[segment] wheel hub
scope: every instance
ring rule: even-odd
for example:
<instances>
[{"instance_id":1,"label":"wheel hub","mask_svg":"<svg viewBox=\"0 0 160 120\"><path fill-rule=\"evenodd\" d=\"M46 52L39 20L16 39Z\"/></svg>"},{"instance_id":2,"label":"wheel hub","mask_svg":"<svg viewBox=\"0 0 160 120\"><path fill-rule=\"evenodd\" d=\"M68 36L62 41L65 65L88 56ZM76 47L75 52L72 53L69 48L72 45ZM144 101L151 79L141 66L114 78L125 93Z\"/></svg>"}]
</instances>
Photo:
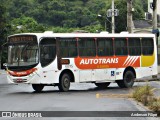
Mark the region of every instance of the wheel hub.
<instances>
[{"instance_id":1,"label":"wheel hub","mask_svg":"<svg viewBox=\"0 0 160 120\"><path fill-rule=\"evenodd\" d=\"M70 79L66 78L64 80L64 87L66 87L67 88L69 84L69 80Z\"/></svg>"}]
</instances>

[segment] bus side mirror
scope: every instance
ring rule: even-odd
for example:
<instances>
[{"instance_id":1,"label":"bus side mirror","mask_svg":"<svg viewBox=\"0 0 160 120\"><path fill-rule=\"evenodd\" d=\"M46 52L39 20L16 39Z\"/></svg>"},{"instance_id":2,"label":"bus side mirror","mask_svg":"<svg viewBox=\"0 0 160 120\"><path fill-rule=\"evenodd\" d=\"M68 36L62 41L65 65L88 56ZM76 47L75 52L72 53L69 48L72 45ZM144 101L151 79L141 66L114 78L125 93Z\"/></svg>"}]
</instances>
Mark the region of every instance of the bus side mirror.
<instances>
[{"instance_id":1,"label":"bus side mirror","mask_svg":"<svg viewBox=\"0 0 160 120\"><path fill-rule=\"evenodd\" d=\"M8 64L6 63L1 63L1 69L3 69L7 70L7 68Z\"/></svg>"},{"instance_id":2,"label":"bus side mirror","mask_svg":"<svg viewBox=\"0 0 160 120\"><path fill-rule=\"evenodd\" d=\"M7 63L3 63L3 66L6 67L9 65Z\"/></svg>"},{"instance_id":3,"label":"bus side mirror","mask_svg":"<svg viewBox=\"0 0 160 120\"><path fill-rule=\"evenodd\" d=\"M6 70L8 65L6 64L8 63L4 63L2 60L1 63L1 69L5 69Z\"/></svg>"}]
</instances>

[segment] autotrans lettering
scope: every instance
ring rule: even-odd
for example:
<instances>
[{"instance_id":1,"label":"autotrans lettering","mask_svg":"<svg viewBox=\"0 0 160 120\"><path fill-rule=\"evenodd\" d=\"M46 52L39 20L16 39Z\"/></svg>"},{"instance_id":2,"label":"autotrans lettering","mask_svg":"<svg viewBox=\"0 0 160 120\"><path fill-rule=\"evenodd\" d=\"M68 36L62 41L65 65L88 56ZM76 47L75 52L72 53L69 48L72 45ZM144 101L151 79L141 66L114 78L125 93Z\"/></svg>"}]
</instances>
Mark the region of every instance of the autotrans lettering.
<instances>
[{"instance_id":1,"label":"autotrans lettering","mask_svg":"<svg viewBox=\"0 0 160 120\"><path fill-rule=\"evenodd\" d=\"M86 58L82 58L78 57L74 59L75 63L76 66L80 69L97 69L112 68L124 68L128 66L139 67L140 67L140 57L136 56L138 57L132 56L134 57L130 56L122 56L118 57L114 56L116 57L100 57Z\"/></svg>"},{"instance_id":2,"label":"autotrans lettering","mask_svg":"<svg viewBox=\"0 0 160 120\"><path fill-rule=\"evenodd\" d=\"M85 64L103 64L114 63L118 63L118 58L109 58L107 59L82 59L80 63L80 65Z\"/></svg>"}]
</instances>

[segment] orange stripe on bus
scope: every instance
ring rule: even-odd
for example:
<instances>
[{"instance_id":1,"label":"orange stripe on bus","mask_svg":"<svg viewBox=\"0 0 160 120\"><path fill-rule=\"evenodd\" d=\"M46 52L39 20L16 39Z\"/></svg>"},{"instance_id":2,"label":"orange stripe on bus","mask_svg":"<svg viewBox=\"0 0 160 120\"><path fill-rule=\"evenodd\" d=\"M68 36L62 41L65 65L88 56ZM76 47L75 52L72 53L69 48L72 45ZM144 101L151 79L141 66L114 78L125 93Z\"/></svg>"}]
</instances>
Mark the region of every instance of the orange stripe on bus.
<instances>
[{"instance_id":1,"label":"orange stripe on bus","mask_svg":"<svg viewBox=\"0 0 160 120\"><path fill-rule=\"evenodd\" d=\"M116 57L116 56L114 57L93 57L81 58L79 57L74 59L75 61L75 65L80 69L96 69L111 68L124 68L128 66L136 67L140 67L140 56L122 56Z\"/></svg>"}]
</instances>

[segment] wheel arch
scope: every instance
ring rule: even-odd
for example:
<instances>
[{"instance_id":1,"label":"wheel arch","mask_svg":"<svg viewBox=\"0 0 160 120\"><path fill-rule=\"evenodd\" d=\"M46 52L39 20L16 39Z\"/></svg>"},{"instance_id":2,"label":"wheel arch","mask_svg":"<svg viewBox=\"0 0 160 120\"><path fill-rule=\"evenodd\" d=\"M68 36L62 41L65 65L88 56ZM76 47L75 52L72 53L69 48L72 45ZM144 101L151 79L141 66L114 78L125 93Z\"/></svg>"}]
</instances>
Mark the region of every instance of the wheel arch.
<instances>
[{"instance_id":1,"label":"wheel arch","mask_svg":"<svg viewBox=\"0 0 160 120\"><path fill-rule=\"evenodd\" d=\"M66 74L70 75L71 79L70 83L71 82L75 82L75 78L73 72L71 70L67 69L66 69L62 71L59 78L60 81L60 79L62 76L62 75L66 73Z\"/></svg>"},{"instance_id":2,"label":"wheel arch","mask_svg":"<svg viewBox=\"0 0 160 120\"><path fill-rule=\"evenodd\" d=\"M123 79L125 74L127 71L132 71L134 74L136 79L136 73L134 68L130 66L129 66L126 68L125 69L123 73Z\"/></svg>"}]
</instances>

